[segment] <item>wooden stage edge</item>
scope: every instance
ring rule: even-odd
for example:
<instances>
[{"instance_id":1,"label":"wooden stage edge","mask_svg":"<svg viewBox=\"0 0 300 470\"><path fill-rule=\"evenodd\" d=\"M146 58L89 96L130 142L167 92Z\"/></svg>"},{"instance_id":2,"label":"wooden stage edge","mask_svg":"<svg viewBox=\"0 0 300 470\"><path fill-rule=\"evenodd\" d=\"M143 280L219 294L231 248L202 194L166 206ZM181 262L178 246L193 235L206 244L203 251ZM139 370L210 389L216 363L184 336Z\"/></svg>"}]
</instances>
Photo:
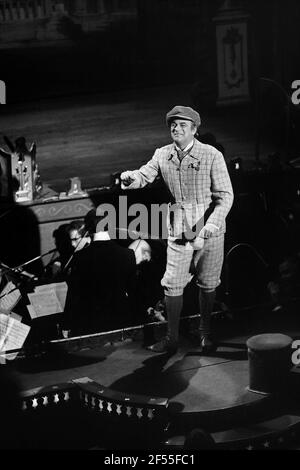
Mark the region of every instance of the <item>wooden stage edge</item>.
<instances>
[{"instance_id":1,"label":"wooden stage edge","mask_svg":"<svg viewBox=\"0 0 300 470\"><path fill-rule=\"evenodd\" d=\"M152 322L121 328L114 330L66 338L61 338L43 342L36 345L25 346L20 350L13 350L7 352L14 352L18 351L19 354L15 360L20 360L24 358L38 356L36 355L54 351L64 351L68 352L77 351L83 349L97 347L108 342L117 342L132 338L134 339L136 335L140 335L145 329L150 328L158 331L167 325L167 321L152 321ZM248 306L236 309L212 311L212 317L217 317L224 316L238 312L249 312L258 307L270 307L269 303ZM196 321L200 318L200 314L181 316L180 324ZM246 343L241 341L238 345L235 340L234 345L242 348L246 348Z\"/></svg>"}]
</instances>

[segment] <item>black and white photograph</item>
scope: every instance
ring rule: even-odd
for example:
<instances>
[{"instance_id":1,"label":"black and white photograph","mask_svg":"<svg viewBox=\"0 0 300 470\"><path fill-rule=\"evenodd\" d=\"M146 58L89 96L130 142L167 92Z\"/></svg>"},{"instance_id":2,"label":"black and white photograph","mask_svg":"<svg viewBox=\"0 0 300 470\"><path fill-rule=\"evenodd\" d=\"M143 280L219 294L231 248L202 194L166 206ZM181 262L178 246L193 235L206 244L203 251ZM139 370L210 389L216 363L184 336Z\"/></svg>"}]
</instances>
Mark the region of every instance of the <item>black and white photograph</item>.
<instances>
[{"instance_id":1,"label":"black and white photograph","mask_svg":"<svg viewBox=\"0 0 300 470\"><path fill-rule=\"evenodd\" d=\"M300 451L300 3L296 0L0 0L0 413L1 419L0 450L96 451L99 465L199 465L204 451Z\"/></svg>"}]
</instances>

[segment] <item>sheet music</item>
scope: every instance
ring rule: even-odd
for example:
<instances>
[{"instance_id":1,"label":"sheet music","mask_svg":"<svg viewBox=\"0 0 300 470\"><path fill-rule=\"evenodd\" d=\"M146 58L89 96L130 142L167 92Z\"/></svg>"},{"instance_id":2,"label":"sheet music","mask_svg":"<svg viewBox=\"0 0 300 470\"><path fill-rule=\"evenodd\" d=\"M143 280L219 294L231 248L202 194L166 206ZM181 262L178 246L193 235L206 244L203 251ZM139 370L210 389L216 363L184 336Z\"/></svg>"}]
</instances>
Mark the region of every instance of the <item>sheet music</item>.
<instances>
[{"instance_id":1,"label":"sheet music","mask_svg":"<svg viewBox=\"0 0 300 470\"><path fill-rule=\"evenodd\" d=\"M55 292L62 309L61 311L63 311L65 307L66 297L68 288L66 282L59 282L61 283L44 284L46 285L38 286L34 289L36 293L42 293Z\"/></svg>"},{"instance_id":2,"label":"sheet music","mask_svg":"<svg viewBox=\"0 0 300 470\"><path fill-rule=\"evenodd\" d=\"M25 306L27 307L27 308L31 318L32 319L36 318L37 316L36 312L34 308L31 304Z\"/></svg>"},{"instance_id":3,"label":"sheet music","mask_svg":"<svg viewBox=\"0 0 300 470\"><path fill-rule=\"evenodd\" d=\"M7 312L1 312L0 315L0 352L3 345L7 335L8 335L11 327L11 323L9 320L9 314L8 316Z\"/></svg>"},{"instance_id":4,"label":"sheet music","mask_svg":"<svg viewBox=\"0 0 300 470\"><path fill-rule=\"evenodd\" d=\"M35 288L34 293L28 294L31 305L28 305L27 308L32 319L49 315L60 313L64 311L65 304L67 292L67 284L64 282L60 283L56 283L39 286Z\"/></svg>"},{"instance_id":5,"label":"sheet music","mask_svg":"<svg viewBox=\"0 0 300 470\"><path fill-rule=\"evenodd\" d=\"M56 295L55 291L50 291L45 293L36 293L28 294L28 297L33 308L35 312L35 317L41 317L58 313L62 311L61 306Z\"/></svg>"},{"instance_id":6,"label":"sheet music","mask_svg":"<svg viewBox=\"0 0 300 470\"><path fill-rule=\"evenodd\" d=\"M10 317L20 322L22 322L22 316L18 314L14 313L16 312L11 312L10 315Z\"/></svg>"},{"instance_id":7,"label":"sheet music","mask_svg":"<svg viewBox=\"0 0 300 470\"><path fill-rule=\"evenodd\" d=\"M10 315L0 313L0 347L1 357L3 360L3 357L10 360L15 359L19 352L7 353L3 356L3 352L15 349L21 349L23 345L30 330L30 326L24 324Z\"/></svg>"},{"instance_id":8,"label":"sheet music","mask_svg":"<svg viewBox=\"0 0 300 470\"><path fill-rule=\"evenodd\" d=\"M63 282L59 283L53 284L56 292L56 294L61 305L62 309L62 311L64 311L67 293L68 287L66 282Z\"/></svg>"},{"instance_id":9,"label":"sheet music","mask_svg":"<svg viewBox=\"0 0 300 470\"><path fill-rule=\"evenodd\" d=\"M12 281L8 281L8 282L0 294L0 309L9 312L13 309L20 299L21 297L21 293L19 289L17 289Z\"/></svg>"}]
</instances>

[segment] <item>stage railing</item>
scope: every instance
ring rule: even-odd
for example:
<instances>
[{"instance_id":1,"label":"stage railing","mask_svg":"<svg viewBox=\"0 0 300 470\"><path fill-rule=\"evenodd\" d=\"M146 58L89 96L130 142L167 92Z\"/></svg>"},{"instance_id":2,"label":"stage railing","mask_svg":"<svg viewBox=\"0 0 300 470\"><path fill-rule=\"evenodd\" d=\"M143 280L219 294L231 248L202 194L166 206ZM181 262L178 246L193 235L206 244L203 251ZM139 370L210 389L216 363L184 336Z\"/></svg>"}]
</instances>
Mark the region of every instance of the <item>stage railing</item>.
<instances>
[{"instance_id":1,"label":"stage railing","mask_svg":"<svg viewBox=\"0 0 300 470\"><path fill-rule=\"evenodd\" d=\"M103 0L99 0L92 5L87 2L80 2L79 4L73 0L70 0L58 2L55 0L0 0L0 23L22 22L28 20L32 20L46 18L50 17L59 8L61 12L62 10L69 15L83 16L92 14L96 15L115 14L136 14L136 9L134 1L125 3L119 0L110 0L109 5Z\"/></svg>"},{"instance_id":2,"label":"stage railing","mask_svg":"<svg viewBox=\"0 0 300 470\"><path fill-rule=\"evenodd\" d=\"M137 448L145 446L151 448L162 445L170 418L168 411L169 402L167 398L163 398L123 393L103 386L87 377L83 377L66 383L57 384L46 387L42 387L22 392L21 396L22 404L22 415L25 425L29 427L28 432L35 431L30 426L38 426L45 429L57 426L54 421L63 419L68 420L68 416L72 416L72 420L78 423L77 429L69 430L64 443L53 440L52 446L71 446L75 432L77 441L81 442L80 434L82 433L82 446L100 445L104 448ZM41 448L49 446L49 442L44 442L43 437L38 442L37 447ZM81 426L83 420L86 426Z\"/></svg>"},{"instance_id":3,"label":"stage railing","mask_svg":"<svg viewBox=\"0 0 300 470\"><path fill-rule=\"evenodd\" d=\"M50 16L54 10L56 2L49 0L17 0L0 0L0 23L4 23L21 22L28 20L42 19Z\"/></svg>"}]
</instances>

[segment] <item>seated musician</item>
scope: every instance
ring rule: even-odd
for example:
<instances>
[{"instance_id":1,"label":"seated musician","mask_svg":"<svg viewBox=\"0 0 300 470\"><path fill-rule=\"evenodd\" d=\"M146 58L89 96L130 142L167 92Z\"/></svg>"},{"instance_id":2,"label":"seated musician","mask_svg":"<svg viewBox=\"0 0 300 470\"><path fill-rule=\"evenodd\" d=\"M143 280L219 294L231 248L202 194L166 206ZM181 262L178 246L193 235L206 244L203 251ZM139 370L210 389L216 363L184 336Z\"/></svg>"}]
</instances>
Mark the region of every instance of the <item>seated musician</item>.
<instances>
[{"instance_id":1,"label":"seated musician","mask_svg":"<svg viewBox=\"0 0 300 470\"><path fill-rule=\"evenodd\" d=\"M75 220L68 224L61 224L53 233L54 238L57 251L46 267L44 276L46 280L50 280L61 281L66 279L69 273L70 268L74 252L86 247L91 243L91 239L85 226L85 222L80 220Z\"/></svg>"},{"instance_id":2,"label":"seated musician","mask_svg":"<svg viewBox=\"0 0 300 470\"><path fill-rule=\"evenodd\" d=\"M149 244L144 240L136 240L128 248L120 246L117 242L111 239L107 228L103 230L103 217L99 216L96 211L92 210L88 214L85 221L89 231L94 233L92 242L88 247L75 253L72 262L71 271L68 281L68 290L65 308L65 319L63 329L63 336L73 336L92 333L125 327L133 307L132 293L135 292L136 272L137 264L151 260L151 250Z\"/></svg>"}]
</instances>

